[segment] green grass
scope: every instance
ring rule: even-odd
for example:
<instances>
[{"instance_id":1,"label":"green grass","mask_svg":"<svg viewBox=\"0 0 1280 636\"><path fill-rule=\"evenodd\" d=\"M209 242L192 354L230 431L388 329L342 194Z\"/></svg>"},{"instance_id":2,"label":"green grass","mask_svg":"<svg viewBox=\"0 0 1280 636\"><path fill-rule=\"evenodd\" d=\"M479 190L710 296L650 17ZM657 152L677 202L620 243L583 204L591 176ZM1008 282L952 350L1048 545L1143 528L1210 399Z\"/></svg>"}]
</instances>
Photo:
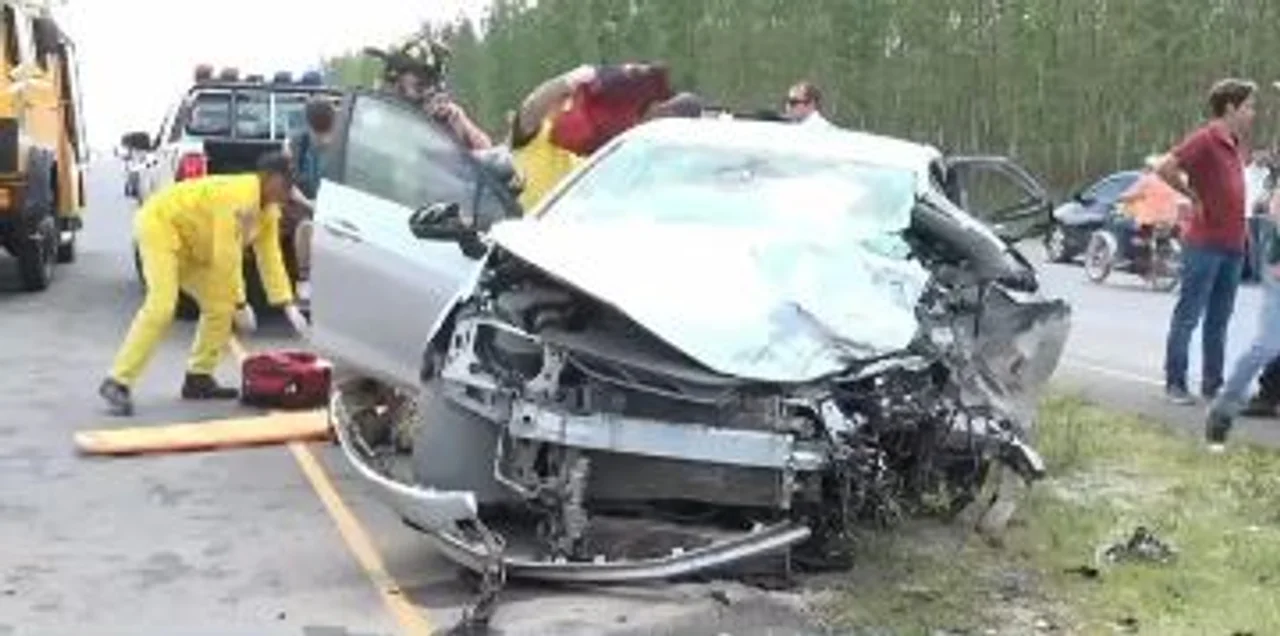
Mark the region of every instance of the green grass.
<instances>
[{"instance_id":1,"label":"green grass","mask_svg":"<svg viewBox=\"0 0 1280 636\"><path fill-rule=\"evenodd\" d=\"M958 529L917 524L892 537L865 538L860 565L837 585L837 592L825 609L832 621L843 628L880 628L866 633L929 634L945 628L959 633L1032 634L1051 625L1057 633L1090 634L1139 633L1166 636L1195 635L1280 634L1280 458L1279 452L1236 444L1224 455L1209 455L1197 437L1167 431L1163 426L1097 408L1070 397L1053 397L1043 405L1037 443L1050 465L1050 479L1036 485L998 548ZM1177 561L1169 564L1100 564L1095 554L1103 547L1122 540L1141 524L1178 549ZM1091 579L1076 571L1083 566L1100 568L1100 575Z\"/></svg>"}]
</instances>

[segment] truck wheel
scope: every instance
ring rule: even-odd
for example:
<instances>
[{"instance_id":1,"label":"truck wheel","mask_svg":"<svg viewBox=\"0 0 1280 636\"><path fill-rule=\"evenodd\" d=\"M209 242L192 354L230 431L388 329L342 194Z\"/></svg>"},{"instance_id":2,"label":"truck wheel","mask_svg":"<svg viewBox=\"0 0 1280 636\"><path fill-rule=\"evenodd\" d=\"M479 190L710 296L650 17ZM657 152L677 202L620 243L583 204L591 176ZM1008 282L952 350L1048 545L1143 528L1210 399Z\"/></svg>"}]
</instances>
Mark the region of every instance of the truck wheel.
<instances>
[{"instance_id":1,"label":"truck wheel","mask_svg":"<svg viewBox=\"0 0 1280 636\"><path fill-rule=\"evenodd\" d=\"M33 292L46 290L53 279L58 249L58 233L52 210L46 209L28 217L23 223L22 235L15 237L13 241L14 255L17 259L20 282L24 291Z\"/></svg>"},{"instance_id":2,"label":"truck wheel","mask_svg":"<svg viewBox=\"0 0 1280 636\"><path fill-rule=\"evenodd\" d=\"M78 233L72 232L68 241L64 243L59 240L57 251L57 263L71 263L75 261L77 255L76 244Z\"/></svg>"}]
</instances>

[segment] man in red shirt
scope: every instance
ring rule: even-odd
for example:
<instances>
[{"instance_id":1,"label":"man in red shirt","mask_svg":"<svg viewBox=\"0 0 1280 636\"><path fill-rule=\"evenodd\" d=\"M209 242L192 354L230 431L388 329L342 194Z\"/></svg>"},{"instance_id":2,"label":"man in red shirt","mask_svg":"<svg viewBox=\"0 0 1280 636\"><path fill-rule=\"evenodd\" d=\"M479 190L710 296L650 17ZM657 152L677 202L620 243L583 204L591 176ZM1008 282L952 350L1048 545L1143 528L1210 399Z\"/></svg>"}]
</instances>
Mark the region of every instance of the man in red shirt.
<instances>
[{"instance_id":1,"label":"man in red shirt","mask_svg":"<svg viewBox=\"0 0 1280 636\"><path fill-rule=\"evenodd\" d=\"M1246 241L1245 188L1241 141L1250 130L1254 116L1255 84L1246 80L1224 79L1214 84L1208 98L1211 120L1185 137L1157 167L1157 172L1165 181L1192 201L1192 215L1183 230L1180 291L1171 319L1166 345L1165 384L1168 399L1179 404L1195 404L1186 383L1189 338L1203 317L1201 394L1211 400L1222 386L1226 334L1242 272Z\"/></svg>"}]
</instances>

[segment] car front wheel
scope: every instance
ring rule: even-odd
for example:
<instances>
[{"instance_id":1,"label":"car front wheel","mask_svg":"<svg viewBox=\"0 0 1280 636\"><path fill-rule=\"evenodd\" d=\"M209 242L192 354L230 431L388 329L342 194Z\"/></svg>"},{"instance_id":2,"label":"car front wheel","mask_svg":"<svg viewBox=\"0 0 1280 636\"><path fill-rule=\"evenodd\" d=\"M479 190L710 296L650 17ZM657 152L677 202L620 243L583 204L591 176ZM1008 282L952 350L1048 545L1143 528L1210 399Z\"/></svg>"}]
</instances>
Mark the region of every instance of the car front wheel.
<instances>
[{"instance_id":1,"label":"car front wheel","mask_svg":"<svg viewBox=\"0 0 1280 636\"><path fill-rule=\"evenodd\" d=\"M1084 264L1086 276L1095 283L1100 283L1106 279L1111 272L1116 259L1119 253L1117 242L1111 234L1105 231L1095 231L1091 236L1084 255Z\"/></svg>"}]
</instances>

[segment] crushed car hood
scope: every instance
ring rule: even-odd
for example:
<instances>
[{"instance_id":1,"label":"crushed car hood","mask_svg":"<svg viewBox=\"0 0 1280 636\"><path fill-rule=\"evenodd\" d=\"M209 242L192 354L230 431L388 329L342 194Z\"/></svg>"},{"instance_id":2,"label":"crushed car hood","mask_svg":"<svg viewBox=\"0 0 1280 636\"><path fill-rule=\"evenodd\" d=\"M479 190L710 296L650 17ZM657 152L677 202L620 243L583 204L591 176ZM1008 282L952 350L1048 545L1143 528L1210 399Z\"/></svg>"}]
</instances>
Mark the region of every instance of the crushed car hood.
<instances>
[{"instance_id":1,"label":"crushed car hood","mask_svg":"<svg viewBox=\"0 0 1280 636\"><path fill-rule=\"evenodd\" d=\"M904 350L919 330L915 308L930 274L920 264L906 259L897 235L883 233L812 232L812 228L743 227L701 224L659 224L631 221L557 223L550 220L519 220L497 224L488 236L496 245L586 293L613 306L668 343L717 373L768 382L806 382L845 370L852 362Z\"/></svg>"}]
</instances>

